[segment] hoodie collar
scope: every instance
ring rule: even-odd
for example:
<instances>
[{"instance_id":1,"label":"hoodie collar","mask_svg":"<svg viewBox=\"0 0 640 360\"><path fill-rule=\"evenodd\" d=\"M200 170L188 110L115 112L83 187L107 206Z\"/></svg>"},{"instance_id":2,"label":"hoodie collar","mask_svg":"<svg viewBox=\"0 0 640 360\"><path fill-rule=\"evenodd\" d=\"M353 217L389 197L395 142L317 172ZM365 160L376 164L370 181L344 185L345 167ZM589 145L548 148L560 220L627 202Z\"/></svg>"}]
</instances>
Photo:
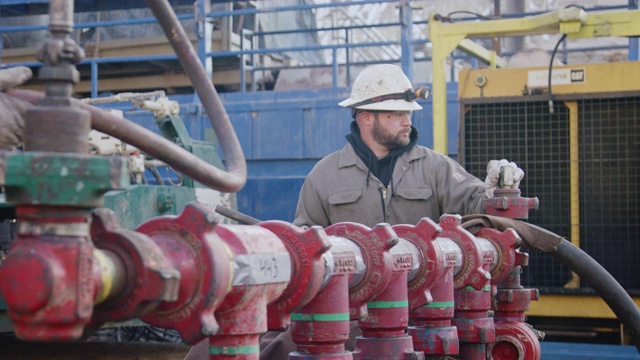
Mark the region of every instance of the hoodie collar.
<instances>
[{"instance_id":1,"label":"hoodie collar","mask_svg":"<svg viewBox=\"0 0 640 360\"><path fill-rule=\"evenodd\" d=\"M351 126L350 124L351 133L346 135L346 139L353 147L356 153L368 167L371 161L387 162L392 158L396 158L410 151L417 143L419 136L418 130L415 127L411 126L410 141L408 145L390 151L385 157L378 159L371 149L362 141L359 128L356 121L352 121Z\"/></svg>"}]
</instances>

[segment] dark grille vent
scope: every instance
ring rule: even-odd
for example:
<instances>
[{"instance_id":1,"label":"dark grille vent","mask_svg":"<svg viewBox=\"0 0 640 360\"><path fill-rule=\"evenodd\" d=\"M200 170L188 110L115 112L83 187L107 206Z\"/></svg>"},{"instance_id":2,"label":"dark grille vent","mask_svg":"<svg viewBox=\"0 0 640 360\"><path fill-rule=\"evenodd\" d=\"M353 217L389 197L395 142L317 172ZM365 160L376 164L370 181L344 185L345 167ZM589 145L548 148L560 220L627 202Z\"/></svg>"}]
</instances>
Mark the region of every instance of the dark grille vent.
<instances>
[{"instance_id":1,"label":"dark grille vent","mask_svg":"<svg viewBox=\"0 0 640 360\"><path fill-rule=\"evenodd\" d=\"M637 260L640 256L640 188L640 97L578 100L579 123L580 183L580 235L581 247L599 262L627 289L640 289ZM569 109L560 101L555 102L554 113L550 115L547 101L527 101L491 103L467 102L462 98L461 149L463 155L461 161L467 170L482 179L486 176L486 165L489 160L505 158L516 162L527 173L520 187L524 196L539 197L540 209L531 212L529 221L570 239L571 231L570 204ZM523 275L523 282L526 286L560 288L570 280L570 271L548 256L534 253L530 258L530 265Z\"/></svg>"},{"instance_id":2,"label":"dark grille vent","mask_svg":"<svg viewBox=\"0 0 640 360\"><path fill-rule=\"evenodd\" d=\"M638 262L640 256L640 97L584 100L579 101L580 136L580 187L582 248L609 271L621 284L624 288L638 291L640 287L640 266Z\"/></svg>"}]
</instances>

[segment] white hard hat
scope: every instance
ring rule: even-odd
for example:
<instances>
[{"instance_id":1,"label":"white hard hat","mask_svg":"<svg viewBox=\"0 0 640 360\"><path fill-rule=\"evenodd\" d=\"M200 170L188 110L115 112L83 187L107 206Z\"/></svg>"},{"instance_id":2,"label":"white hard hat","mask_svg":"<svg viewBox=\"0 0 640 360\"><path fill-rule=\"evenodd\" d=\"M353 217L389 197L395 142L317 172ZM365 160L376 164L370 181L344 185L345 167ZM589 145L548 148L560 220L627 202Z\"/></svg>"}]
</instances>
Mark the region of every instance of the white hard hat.
<instances>
[{"instance_id":1,"label":"white hard hat","mask_svg":"<svg viewBox=\"0 0 640 360\"><path fill-rule=\"evenodd\" d=\"M340 106L356 109L392 111L402 111L419 110L423 108L414 100L417 98L426 98L429 92L429 88L420 88L419 91L415 91L412 86L410 81L403 72L400 67L389 64L379 64L368 67L361 71L353 84L350 98L339 103Z\"/></svg>"}]
</instances>

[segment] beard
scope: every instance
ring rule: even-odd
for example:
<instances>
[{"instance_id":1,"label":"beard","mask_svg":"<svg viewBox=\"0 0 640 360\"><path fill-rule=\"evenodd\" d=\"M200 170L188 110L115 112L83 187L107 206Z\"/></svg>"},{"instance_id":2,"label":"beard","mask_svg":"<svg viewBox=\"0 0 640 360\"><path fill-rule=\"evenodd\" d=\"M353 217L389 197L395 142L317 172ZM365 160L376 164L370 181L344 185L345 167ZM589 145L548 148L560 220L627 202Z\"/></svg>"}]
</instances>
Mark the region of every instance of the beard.
<instances>
[{"instance_id":1,"label":"beard","mask_svg":"<svg viewBox=\"0 0 640 360\"><path fill-rule=\"evenodd\" d=\"M383 127L380 123L378 118L378 114L375 114L374 125L372 131L372 136L375 141L384 146L388 149L391 150L399 148L408 145L410 141L410 133L411 131L409 127L408 133L406 130L401 130L395 135L391 133Z\"/></svg>"}]
</instances>

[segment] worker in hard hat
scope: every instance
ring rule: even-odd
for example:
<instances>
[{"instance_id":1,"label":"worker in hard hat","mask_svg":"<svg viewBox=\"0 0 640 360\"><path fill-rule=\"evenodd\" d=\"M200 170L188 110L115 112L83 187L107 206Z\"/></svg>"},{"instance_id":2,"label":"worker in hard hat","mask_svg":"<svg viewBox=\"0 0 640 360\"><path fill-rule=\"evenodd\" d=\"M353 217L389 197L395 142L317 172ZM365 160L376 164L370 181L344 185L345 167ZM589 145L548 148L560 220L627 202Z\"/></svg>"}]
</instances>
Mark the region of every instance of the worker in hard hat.
<instances>
[{"instance_id":1,"label":"worker in hard hat","mask_svg":"<svg viewBox=\"0 0 640 360\"><path fill-rule=\"evenodd\" d=\"M425 96L426 91L422 88L416 91L400 68L390 64L380 64L365 68L354 81L350 97L338 104L351 110L353 121L344 147L320 160L307 177L301 190L294 223L299 226L319 225L325 227L338 222L346 221L360 223L371 227L379 223L400 224L415 224L424 216L437 221L443 213L459 214L484 213L483 202L497 185L499 171L492 170L486 182L477 179L451 158L417 144L419 132L412 125L412 112L422 109L415 99ZM517 167L506 161L494 162L494 167L507 165ZM518 182L525 173L518 169L515 176Z\"/></svg>"},{"instance_id":2,"label":"worker in hard hat","mask_svg":"<svg viewBox=\"0 0 640 360\"><path fill-rule=\"evenodd\" d=\"M515 188L525 173L515 165L505 160L490 161L487 179L483 182L467 172L459 164L448 157L417 144L418 132L411 124L412 112L422 109L415 99L425 98L427 94L424 88L415 89L400 68L394 65L383 64L368 67L361 72L354 82L350 98L340 102L340 106L350 108L353 121L344 147L319 161L305 180L301 190L294 223L299 226L319 225L324 227L341 222L353 222L372 227L379 223L400 224L416 224L422 217L428 217L437 222L444 213L461 214L484 213L483 200L492 196L493 189L497 188L500 166L514 167ZM291 338L290 331L282 332L269 332L260 339L260 359L284 359L297 348ZM354 340L361 332L356 322L352 320L349 338L344 347L351 352L355 344Z\"/></svg>"}]
</instances>

